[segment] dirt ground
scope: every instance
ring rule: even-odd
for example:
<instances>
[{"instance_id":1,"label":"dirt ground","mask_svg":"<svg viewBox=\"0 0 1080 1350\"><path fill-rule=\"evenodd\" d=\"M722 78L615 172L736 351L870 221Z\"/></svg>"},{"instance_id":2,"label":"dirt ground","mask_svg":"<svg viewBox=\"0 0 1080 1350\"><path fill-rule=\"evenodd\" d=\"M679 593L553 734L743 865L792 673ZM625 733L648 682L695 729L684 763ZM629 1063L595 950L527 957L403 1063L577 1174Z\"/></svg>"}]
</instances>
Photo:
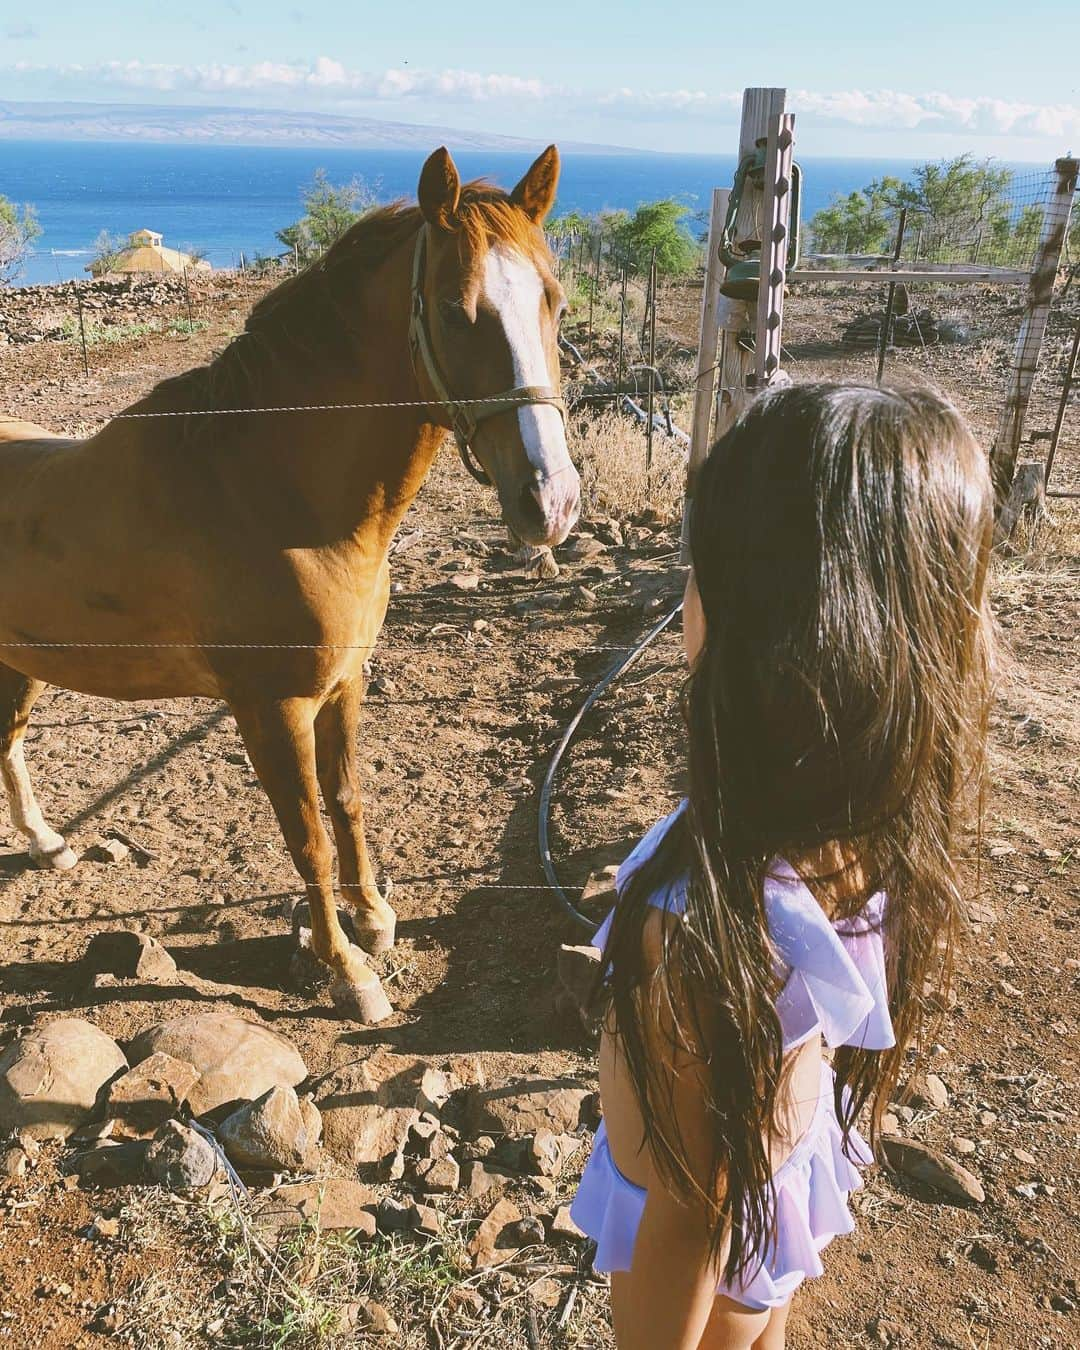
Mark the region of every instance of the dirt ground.
<instances>
[{"instance_id":1,"label":"dirt ground","mask_svg":"<svg viewBox=\"0 0 1080 1350\"><path fill-rule=\"evenodd\" d=\"M554 953L577 935L546 889L535 847L537 788L562 729L597 679L681 588L674 526L611 551L597 563L565 563L558 582L529 582L518 570L487 497L445 450L402 531L420 533L393 563L397 591L373 668L378 680L362 730L368 836L380 871L393 879L399 944L380 964L396 1014L370 1030L341 1022L327 1002L290 993L287 907L299 892L291 863L227 712L209 701L123 705L52 690L37 705L27 752L44 811L79 852L118 830L149 852L144 866L85 862L67 875L32 871L19 837L0 814L0 1049L31 1019L76 1012L124 1042L152 1022L213 1004L231 1007L290 1036L315 1074L376 1043L430 1057L478 1053L488 1076L569 1074L595 1083L592 1047L552 1009ZM964 1208L877 1171L856 1199L858 1231L829 1250L826 1276L803 1289L791 1321L790 1345L801 1347L1064 1347L1080 1345L1078 1139L1080 690L1077 685L1079 533L1076 503L1060 502L1029 550L999 563L995 606L1009 654L993 719L990 784L981 828L964 847L972 925L959 964L956 992L928 1054L950 1097L944 1109L913 1112L902 1131L962 1159L984 1182L986 1203ZM221 1344L221 1254L197 1202L75 1189L49 1148L27 1178L0 1184L0 1344L52 1350L127 1342L144 1347ZM617 858L680 795L679 636L671 631L597 707L568 756L553 814L553 848L563 880L579 886L594 867ZM251 288L218 288L199 299L196 332L152 332L92 345L89 377L70 339L0 346L2 409L62 431L85 432L163 377L203 360L240 327ZM137 927L161 940L199 988L86 989L73 972L92 935L110 927ZM798 294L790 299L788 337L800 374L867 371L868 356L838 350L833 312ZM608 1346L602 1286L586 1282L562 1330L545 1314L538 1345ZM997 351L986 344L954 391L983 433L992 428L1001 381ZM672 333L686 345L696 338L696 295L690 289L667 310ZM533 1335L495 1330L454 1344L527 1345ZM121 1237L105 1243L88 1226L98 1214L121 1217ZM420 1321L402 1324L401 1345L438 1344ZM454 570L479 573L479 589L464 594L447 583ZM301 1344L266 1332L248 1344Z\"/></svg>"}]
</instances>

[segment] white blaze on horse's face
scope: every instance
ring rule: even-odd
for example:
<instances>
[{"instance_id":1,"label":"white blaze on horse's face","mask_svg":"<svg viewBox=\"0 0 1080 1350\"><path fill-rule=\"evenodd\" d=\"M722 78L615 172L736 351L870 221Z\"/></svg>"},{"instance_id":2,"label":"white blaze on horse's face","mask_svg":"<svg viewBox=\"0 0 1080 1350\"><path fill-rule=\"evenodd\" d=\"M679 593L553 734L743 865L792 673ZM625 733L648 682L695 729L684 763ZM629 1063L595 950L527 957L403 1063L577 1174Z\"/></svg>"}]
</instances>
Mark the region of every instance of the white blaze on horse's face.
<instances>
[{"instance_id":1,"label":"white blaze on horse's face","mask_svg":"<svg viewBox=\"0 0 1080 1350\"><path fill-rule=\"evenodd\" d=\"M565 539L577 518L580 495L580 481L568 451L563 417L555 406L543 403L523 403L517 412L518 428L530 471L527 478L507 500L502 482L498 485L510 526L528 543L554 545ZM490 248L484 262L482 289L487 307L499 317L513 365L513 386L558 386L558 369L549 370L548 347L542 327L544 284L535 264L505 244Z\"/></svg>"}]
</instances>

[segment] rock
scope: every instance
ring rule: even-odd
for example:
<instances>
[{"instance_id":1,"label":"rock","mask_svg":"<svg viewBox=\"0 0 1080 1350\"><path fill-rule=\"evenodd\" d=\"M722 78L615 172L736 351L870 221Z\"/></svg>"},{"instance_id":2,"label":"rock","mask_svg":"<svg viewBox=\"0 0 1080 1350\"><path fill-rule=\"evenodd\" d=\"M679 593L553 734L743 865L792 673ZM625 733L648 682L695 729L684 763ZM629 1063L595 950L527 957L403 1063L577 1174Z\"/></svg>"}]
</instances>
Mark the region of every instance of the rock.
<instances>
[{"instance_id":1,"label":"rock","mask_svg":"<svg viewBox=\"0 0 1080 1350\"><path fill-rule=\"evenodd\" d=\"M480 1160L465 1163L461 1170L461 1185L467 1195L472 1198L479 1198L492 1192L500 1195L513 1179L509 1174L498 1169L487 1168Z\"/></svg>"},{"instance_id":2,"label":"rock","mask_svg":"<svg viewBox=\"0 0 1080 1350\"><path fill-rule=\"evenodd\" d=\"M416 1176L425 1191L435 1194L442 1193L451 1193L457 1190L460 1182L460 1170L457 1162L451 1154L442 1158L423 1160L417 1164Z\"/></svg>"},{"instance_id":3,"label":"rock","mask_svg":"<svg viewBox=\"0 0 1080 1350\"><path fill-rule=\"evenodd\" d=\"M415 1205L416 1222L413 1230L424 1237L437 1237L441 1229L440 1215L433 1207L425 1205Z\"/></svg>"},{"instance_id":4,"label":"rock","mask_svg":"<svg viewBox=\"0 0 1080 1350\"><path fill-rule=\"evenodd\" d=\"M943 1110L949 1105L949 1093L947 1087L938 1075L930 1073L917 1080L916 1087L912 1097L913 1104L920 1109Z\"/></svg>"},{"instance_id":5,"label":"rock","mask_svg":"<svg viewBox=\"0 0 1080 1350\"><path fill-rule=\"evenodd\" d=\"M130 1141L123 1143L107 1143L78 1156L75 1160L75 1169L83 1185L110 1187L139 1184L146 1180L148 1145L145 1141Z\"/></svg>"},{"instance_id":6,"label":"rock","mask_svg":"<svg viewBox=\"0 0 1080 1350\"><path fill-rule=\"evenodd\" d=\"M883 1113L881 1120L881 1132L895 1135L899 1131L900 1123L898 1116L889 1110Z\"/></svg>"},{"instance_id":7,"label":"rock","mask_svg":"<svg viewBox=\"0 0 1080 1350\"><path fill-rule=\"evenodd\" d=\"M447 583L452 588L464 592L476 591L481 583L478 575L471 573L456 573L449 577Z\"/></svg>"},{"instance_id":8,"label":"rock","mask_svg":"<svg viewBox=\"0 0 1080 1350\"><path fill-rule=\"evenodd\" d=\"M592 536L582 534L571 539L561 549L562 556L569 561L582 562L591 560L606 555L607 549L601 541Z\"/></svg>"},{"instance_id":9,"label":"rock","mask_svg":"<svg viewBox=\"0 0 1080 1350\"><path fill-rule=\"evenodd\" d=\"M0 1152L0 1177L11 1179L20 1179L26 1175L29 1167L29 1158L22 1148L17 1146L12 1146Z\"/></svg>"},{"instance_id":10,"label":"rock","mask_svg":"<svg viewBox=\"0 0 1080 1350\"><path fill-rule=\"evenodd\" d=\"M903 1175L953 1198L980 1204L985 1200L985 1192L979 1179L964 1167L925 1145L891 1136L883 1136L881 1140L882 1149L890 1165Z\"/></svg>"},{"instance_id":11,"label":"rock","mask_svg":"<svg viewBox=\"0 0 1080 1350\"><path fill-rule=\"evenodd\" d=\"M117 1043L91 1023L79 1018L62 1018L22 1035L0 1055L0 1136L21 1131L36 1139L67 1137L94 1112L108 1083L129 1066Z\"/></svg>"},{"instance_id":12,"label":"rock","mask_svg":"<svg viewBox=\"0 0 1080 1350\"><path fill-rule=\"evenodd\" d=\"M456 1075L436 1070L419 1058L379 1049L362 1060L356 1060L330 1071L316 1084L316 1101L323 1118L324 1147L336 1160L353 1166L380 1165L401 1176L403 1153L412 1131L423 1113L439 1107L456 1084Z\"/></svg>"},{"instance_id":13,"label":"rock","mask_svg":"<svg viewBox=\"0 0 1080 1350\"><path fill-rule=\"evenodd\" d=\"M1018 1148L1013 1148L1013 1157L1018 1161L1031 1168L1035 1168L1039 1165L1035 1156L1026 1150Z\"/></svg>"},{"instance_id":14,"label":"rock","mask_svg":"<svg viewBox=\"0 0 1080 1350\"><path fill-rule=\"evenodd\" d=\"M125 861L130 857L131 851L129 847L117 838L107 838L88 848L82 855L82 861L110 864L117 864Z\"/></svg>"},{"instance_id":15,"label":"rock","mask_svg":"<svg viewBox=\"0 0 1080 1350\"><path fill-rule=\"evenodd\" d=\"M560 1175L566 1163L582 1146L582 1138L571 1134L556 1134L549 1130L539 1130L529 1142L526 1157L526 1161L530 1171L545 1177L556 1177Z\"/></svg>"},{"instance_id":16,"label":"rock","mask_svg":"<svg viewBox=\"0 0 1080 1350\"><path fill-rule=\"evenodd\" d=\"M133 1041L129 1052L135 1065L159 1051L191 1064L201 1075L188 1100L196 1117L231 1102L257 1099L275 1085L297 1086L307 1075L307 1068L295 1047L281 1035L229 1012L213 1011L189 1015L153 1026Z\"/></svg>"},{"instance_id":17,"label":"rock","mask_svg":"<svg viewBox=\"0 0 1080 1350\"><path fill-rule=\"evenodd\" d=\"M114 930L96 934L91 940L83 959L83 968L91 978L105 973L121 978L135 978L151 982L172 983L177 975L177 968L174 960L160 943L148 935L130 930Z\"/></svg>"},{"instance_id":18,"label":"rock","mask_svg":"<svg viewBox=\"0 0 1080 1350\"><path fill-rule=\"evenodd\" d=\"M480 1269L507 1259L518 1246L513 1230L522 1218L520 1210L509 1199L501 1198L482 1222L467 1248L474 1269Z\"/></svg>"},{"instance_id":19,"label":"rock","mask_svg":"<svg viewBox=\"0 0 1080 1350\"><path fill-rule=\"evenodd\" d=\"M951 1141L951 1146L954 1152L962 1156L968 1156L973 1154L977 1151L977 1146L976 1142L961 1136L956 1136Z\"/></svg>"},{"instance_id":20,"label":"rock","mask_svg":"<svg viewBox=\"0 0 1080 1350\"><path fill-rule=\"evenodd\" d=\"M474 1136L481 1133L494 1132L518 1136L532 1135L543 1130L565 1134L576 1130L582 1122L583 1107L592 1093L573 1079L523 1081L500 1088L469 1091L465 1110L466 1132Z\"/></svg>"},{"instance_id":21,"label":"rock","mask_svg":"<svg viewBox=\"0 0 1080 1350\"><path fill-rule=\"evenodd\" d=\"M299 1107L301 1115L308 1138L309 1148L308 1158L304 1161L309 1162L317 1150L322 1138L322 1118L318 1108L310 1095L306 1095L299 1099Z\"/></svg>"},{"instance_id":22,"label":"rock","mask_svg":"<svg viewBox=\"0 0 1080 1350\"><path fill-rule=\"evenodd\" d=\"M572 1219L569 1206L564 1205L557 1208L549 1225L549 1233L553 1239L580 1239L584 1237L584 1233Z\"/></svg>"},{"instance_id":23,"label":"rock","mask_svg":"<svg viewBox=\"0 0 1080 1350\"><path fill-rule=\"evenodd\" d=\"M510 1225L507 1235L514 1246L519 1247L538 1245L543 1245L546 1240L546 1235L544 1225L541 1219L536 1216L529 1215L523 1217L516 1222Z\"/></svg>"},{"instance_id":24,"label":"rock","mask_svg":"<svg viewBox=\"0 0 1080 1350\"><path fill-rule=\"evenodd\" d=\"M88 1230L88 1236L93 1240L113 1240L119 1236L121 1227L119 1219L112 1217L99 1216L95 1216Z\"/></svg>"},{"instance_id":25,"label":"rock","mask_svg":"<svg viewBox=\"0 0 1080 1350\"><path fill-rule=\"evenodd\" d=\"M271 1088L255 1101L244 1105L227 1117L218 1128L218 1137L230 1161L237 1167L287 1171L301 1168L310 1151L311 1142L295 1090L290 1086L277 1085Z\"/></svg>"},{"instance_id":26,"label":"rock","mask_svg":"<svg viewBox=\"0 0 1080 1350\"><path fill-rule=\"evenodd\" d=\"M258 1226L273 1229L284 1229L313 1225L323 1231L353 1231L366 1241L372 1239L376 1232L375 1207L378 1199L371 1188L354 1179L342 1178L328 1178L323 1180L295 1183L279 1186L266 1197L254 1218Z\"/></svg>"},{"instance_id":27,"label":"rock","mask_svg":"<svg viewBox=\"0 0 1080 1350\"><path fill-rule=\"evenodd\" d=\"M160 1126L149 1145L146 1156L147 1170L156 1181L172 1190L187 1190L203 1188L213 1180L219 1165L218 1155L210 1143L190 1127L178 1121L170 1120Z\"/></svg>"},{"instance_id":28,"label":"rock","mask_svg":"<svg viewBox=\"0 0 1080 1350\"><path fill-rule=\"evenodd\" d=\"M136 1132L152 1132L166 1119L176 1114L189 1097L201 1075L192 1065L162 1052L156 1052L110 1084L106 1101L106 1114Z\"/></svg>"},{"instance_id":29,"label":"rock","mask_svg":"<svg viewBox=\"0 0 1080 1350\"><path fill-rule=\"evenodd\" d=\"M363 1328L367 1333L377 1336L399 1336L398 1324L384 1306L371 1299L362 1299L359 1305Z\"/></svg>"},{"instance_id":30,"label":"rock","mask_svg":"<svg viewBox=\"0 0 1080 1350\"><path fill-rule=\"evenodd\" d=\"M411 1201L400 1201L388 1195L379 1201L377 1207L377 1223L379 1231L388 1234L411 1232L415 1219L415 1204Z\"/></svg>"}]
</instances>

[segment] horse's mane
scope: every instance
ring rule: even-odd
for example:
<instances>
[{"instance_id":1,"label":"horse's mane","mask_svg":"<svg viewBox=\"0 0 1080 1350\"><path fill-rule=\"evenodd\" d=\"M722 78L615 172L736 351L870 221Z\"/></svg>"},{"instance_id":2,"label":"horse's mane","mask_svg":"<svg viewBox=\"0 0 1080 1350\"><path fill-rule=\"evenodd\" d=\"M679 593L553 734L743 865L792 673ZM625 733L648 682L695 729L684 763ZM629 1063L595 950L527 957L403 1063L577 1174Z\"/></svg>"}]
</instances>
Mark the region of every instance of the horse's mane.
<instances>
[{"instance_id":1,"label":"horse's mane","mask_svg":"<svg viewBox=\"0 0 1080 1350\"><path fill-rule=\"evenodd\" d=\"M346 230L321 257L262 297L253 307L242 332L208 364L162 381L134 407L142 411L261 406L273 401L283 362L295 370L298 361L316 363L324 369L348 362L359 336L344 305L399 245L415 235L424 221L419 207L398 201L368 212ZM484 251L494 243L505 243L529 258L544 255L543 231L501 190L479 179L463 187L456 217L462 258Z\"/></svg>"}]
</instances>

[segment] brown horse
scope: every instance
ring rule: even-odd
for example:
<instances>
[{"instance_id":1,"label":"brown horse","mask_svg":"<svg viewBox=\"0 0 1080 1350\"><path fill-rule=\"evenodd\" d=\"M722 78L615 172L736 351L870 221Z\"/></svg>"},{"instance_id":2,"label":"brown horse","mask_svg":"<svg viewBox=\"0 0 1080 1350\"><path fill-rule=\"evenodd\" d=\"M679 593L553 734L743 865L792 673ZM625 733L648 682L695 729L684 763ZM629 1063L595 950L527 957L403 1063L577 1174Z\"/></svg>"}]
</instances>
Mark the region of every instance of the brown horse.
<instances>
[{"instance_id":1,"label":"brown horse","mask_svg":"<svg viewBox=\"0 0 1080 1350\"><path fill-rule=\"evenodd\" d=\"M329 838L320 814L319 791L334 829L342 892L355 905L359 942L370 953L393 943L396 915L378 891L366 848L357 775L357 726L364 694L363 667L383 623L389 595L388 545L450 428L471 470L497 487L504 521L524 542L549 546L563 541L578 514L579 482L567 450L559 386L557 327L564 304L540 225L554 198L560 161L551 146L509 195L482 183L463 186L445 149L430 156L419 179L419 206L379 209L356 224L318 261L257 303L242 334L209 365L169 380L86 441L57 437L28 423L0 422L0 765L13 819L40 867L70 868L75 855L42 817L24 764L22 741L33 704L47 684L118 699L209 696L227 701L310 898L313 950L331 968L333 1001L368 1023L390 1012L379 981L337 922ZM361 403L401 406L197 416L199 411Z\"/></svg>"}]
</instances>

